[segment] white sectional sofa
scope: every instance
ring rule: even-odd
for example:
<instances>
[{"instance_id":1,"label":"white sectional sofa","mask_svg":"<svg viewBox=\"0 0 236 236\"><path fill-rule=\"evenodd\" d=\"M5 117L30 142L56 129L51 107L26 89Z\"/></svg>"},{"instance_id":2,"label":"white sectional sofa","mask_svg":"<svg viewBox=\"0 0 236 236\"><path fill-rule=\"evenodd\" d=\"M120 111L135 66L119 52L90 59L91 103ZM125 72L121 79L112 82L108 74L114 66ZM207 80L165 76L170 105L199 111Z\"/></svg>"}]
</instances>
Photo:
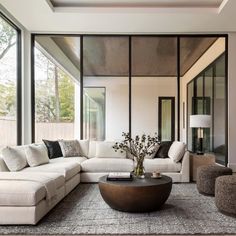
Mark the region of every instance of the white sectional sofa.
<instances>
[{"instance_id":1,"label":"white sectional sofa","mask_svg":"<svg viewBox=\"0 0 236 236\"><path fill-rule=\"evenodd\" d=\"M98 146L101 142L87 141L78 141L80 146L81 155L76 157L62 157L50 159L48 163L32 167L28 166L18 171L9 171L6 164L2 158L0 158L0 224L30 224L34 225L81 182L88 183L93 182L97 182L100 177L110 172L131 172L134 167L134 160L126 158L126 154L113 153L113 150L108 150L105 154L103 150L97 150ZM189 182L189 154L186 150L180 162L175 162L170 158L160 159L162 158L149 159L145 159L144 163L145 171L150 172L159 170L162 173L171 177L174 182ZM111 146L111 141L109 145Z\"/></svg>"}]
</instances>

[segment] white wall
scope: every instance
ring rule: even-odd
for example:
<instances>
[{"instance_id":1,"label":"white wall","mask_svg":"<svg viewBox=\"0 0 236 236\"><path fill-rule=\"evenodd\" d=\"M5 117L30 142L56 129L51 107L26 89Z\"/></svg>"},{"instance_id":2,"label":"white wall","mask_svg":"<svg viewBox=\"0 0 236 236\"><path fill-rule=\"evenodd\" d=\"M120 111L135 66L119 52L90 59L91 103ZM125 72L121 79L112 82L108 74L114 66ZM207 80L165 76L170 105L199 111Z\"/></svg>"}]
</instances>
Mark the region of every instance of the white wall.
<instances>
[{"instance_id":1,"label":"white wall","mask_svg":"<svg viewBox=\"0 0 236 236\"><path fill-rule=\"evenodd\" d=\"M153 135L154 133L158 131L158 96L167 96L176 97L176 78L170 77L160 77L156 78L148 77L136 77L132 79L132 134L142 134L144 133ZM106 88L106 140L120 139L123 131L128 132L129 128L129 98L128 77L84 77L84 86L98 86Z\"/></svg>"},{"instance_id":2,"label":"white wall","mask_svg":"<svg viewBox=\"0 0 236 236\"><path fill-rule=\"evenodd\" d=\"M137 134L143 134L143 133L152 135L156 132L158 132L158 97L161 96L171 97L175 97L175 112L176 110L175 118L177 118L176 113L177 115L176 103L177 105L177 81L176 77L133 77L132 80L132 134L136 135ZM177 121L175 126L177 128Z\"/></svg>"},{"instance_id":3,"label":"white wall","mask_svg":"<svg viewBox=\"0 0 236 236\"><path fill-rule=\"evenodd\" d=\"M128 132L129 130L129 86L128 88L129 81L128 77L83 77L84 87L88 86L95 87L106 87L106 105L105 109L106 113L106 139L109 140L121 139L122 132Z\"/></svg>"}]
</instances>

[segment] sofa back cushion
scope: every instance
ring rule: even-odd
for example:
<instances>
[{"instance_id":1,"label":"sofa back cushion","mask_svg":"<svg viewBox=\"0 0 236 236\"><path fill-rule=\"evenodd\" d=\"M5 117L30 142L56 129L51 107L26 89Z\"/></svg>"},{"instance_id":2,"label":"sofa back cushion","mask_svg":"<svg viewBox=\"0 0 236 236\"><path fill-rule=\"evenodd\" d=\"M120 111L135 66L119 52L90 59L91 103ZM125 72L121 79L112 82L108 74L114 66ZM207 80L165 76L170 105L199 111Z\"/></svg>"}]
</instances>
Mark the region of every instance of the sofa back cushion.
<instances>
[{"instance_id":1,"label":"sofa back cushion","mask_svg":"<svg viewBox=\"0 0 236 236\"><path fill-rule=\"evenodd\" d=\"M42 141L43 141L47 148L48 153L48 157L51 159L55 158L62 157L62 153L61 148L58 141L54 141L46 140L43 139Z\"/></svg>"},{"instance_id":2,"label":"sofa back cushion","mask_svg":"<svg viewBox=\"0 0 236 236\"><path fill-rule=\"evenodd\" d=\"M123 152L119 150L117 151L114 150L113 147L115 144L115 142L103 141L105 142L100 142L96 143L96 153L95 157L100 158L126 158L126 153L124 150Z\"/></svg>"},{"instance_id":3,"label":"sofa back cushion","mask_svg":"<svg viewBox=\"0 0 236 236\"><path fill-rule=\"evenodd\" d=\"M6 165L10 171L18 171L26 167L27 165L27 161L25 151L25 146L17 146L15 147L7 147L2 150L2 153L3 159Z\"/></svg>"},{"instance_id":4,"label":"sofa back cushion","mask_svg":"<svg viewBox=\"0 0 236 236\"><path fill-rule=\"evenodd\" d=\"M186 147L185 143L177 141L174 141L171 146L169 150L168 155L173 161L177 163L177 162L181 161L182 157L183 158L185 151Z\"/></svg>"},{"instance_id":5,"label":"sofa back cushion","mask_svg":"<svg viewBox=\"0 0 236 236\"><path fill-rule=\"evenodd\" d=\"M4 161L2 157L0 157L0 172L9 172L8 166L7 168L5 161L4 163Z\"/></svg>"},{"instance_id":6,"label":"sofa back cushion","mask_svg":"<svg viewBox=\"0 0 236 236\"><path fill-rule=\"evenodd\" d=\"M89 147L88 158L94 158L96 155L96 144L102 141L89 141Z\"/></svg>"},{"instance_id":7,"label":"sofa back cushion","mask_svg":"<svg viewBox=\"0 0 236 236\"><path fill-rule=\"evenodd\" d=\"M49 159L46 146L42 144L41 145L37 145L34 144L27 146L25 151L26 153L26 155L27 161L30 167L40 166L38 165L40 165L49 163Z\"/></svg>"}]
</instances>

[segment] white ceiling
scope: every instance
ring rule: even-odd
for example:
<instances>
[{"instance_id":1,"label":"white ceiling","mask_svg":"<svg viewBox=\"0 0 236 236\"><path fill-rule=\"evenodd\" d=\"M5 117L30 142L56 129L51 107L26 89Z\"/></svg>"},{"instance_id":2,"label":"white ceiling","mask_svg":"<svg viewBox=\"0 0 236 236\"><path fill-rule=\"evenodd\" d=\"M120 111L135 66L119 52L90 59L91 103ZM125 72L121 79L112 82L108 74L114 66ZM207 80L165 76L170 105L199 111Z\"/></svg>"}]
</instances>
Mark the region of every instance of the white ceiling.
<instances>
[{"instance_id":1,"label":"white ceiling","mask_svg":"<svg viewBox=\"0 0 236 236\"><path fill-rule=\"evenodd\" d=\"M23 25L32 32L55 33L213 33L236 32L236 0L225 0L221 3L217 0L165 0L168 4L162 7L140 6L136 7L128 6L92 6L86 7L75 6L53 7L49 0L0 0L0 4L8 11ZM121 0L126 3L141 2L155 2L160 4L164 0ZM173 5L173 2L181 2L188 5ZM88 0L90 3L95 2L106 2L101 0ZM76 0L62 0L65 2L76 3ZM209 5L203 4L204 2L213 3ZM106 0L110 2L120 2L113 0ZM202 4L196 6L197 2ZM53 0L56 1L63 1L61 0ZM80 1L85 2L85 0Z\"/></svg>"}]
</instances>

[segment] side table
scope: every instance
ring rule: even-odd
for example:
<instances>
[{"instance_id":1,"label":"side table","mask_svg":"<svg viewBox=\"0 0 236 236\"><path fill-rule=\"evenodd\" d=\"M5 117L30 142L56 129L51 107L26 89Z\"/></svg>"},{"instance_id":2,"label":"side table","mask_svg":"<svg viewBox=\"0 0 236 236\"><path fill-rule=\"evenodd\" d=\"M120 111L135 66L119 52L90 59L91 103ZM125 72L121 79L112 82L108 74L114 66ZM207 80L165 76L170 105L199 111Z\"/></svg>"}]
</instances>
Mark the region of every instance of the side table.
<instances>
[{"instance_id":1,"label":"side table","mask_svg":"<svg viewBox=\"0 0 236 236\"><path fill-rule=\"evenodd\" d=\"M201 166L208 165L216 164L215 163L215 156L214 154L206 153L202 155L198 155L195 153L190 153L190 180L192 181L196 181L197 177L197 168Z\"/></svg>"}]
</instances>

